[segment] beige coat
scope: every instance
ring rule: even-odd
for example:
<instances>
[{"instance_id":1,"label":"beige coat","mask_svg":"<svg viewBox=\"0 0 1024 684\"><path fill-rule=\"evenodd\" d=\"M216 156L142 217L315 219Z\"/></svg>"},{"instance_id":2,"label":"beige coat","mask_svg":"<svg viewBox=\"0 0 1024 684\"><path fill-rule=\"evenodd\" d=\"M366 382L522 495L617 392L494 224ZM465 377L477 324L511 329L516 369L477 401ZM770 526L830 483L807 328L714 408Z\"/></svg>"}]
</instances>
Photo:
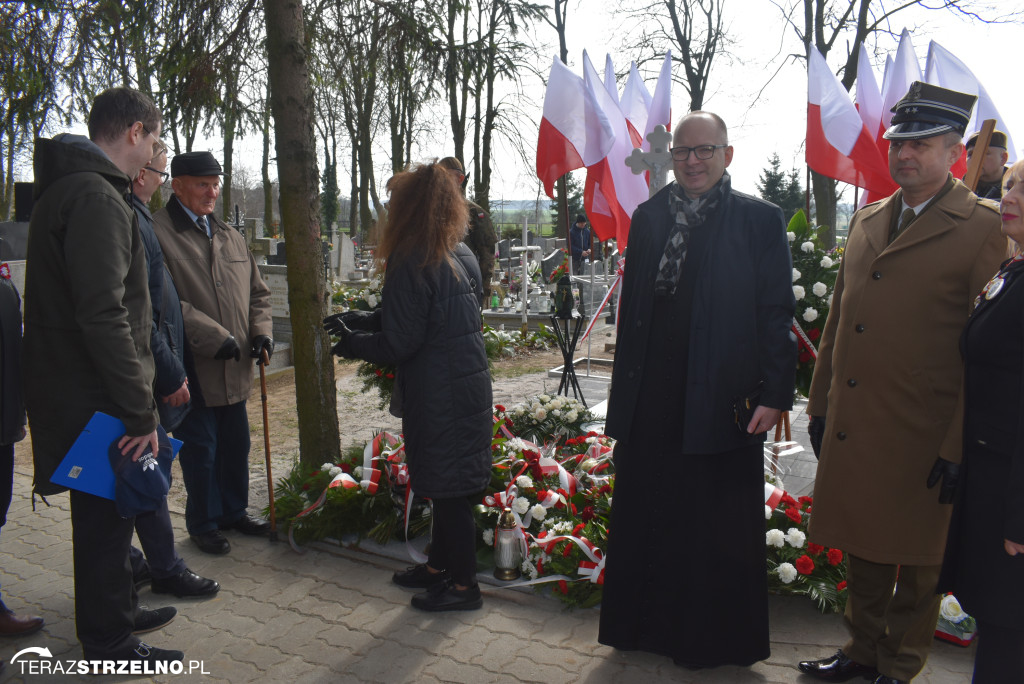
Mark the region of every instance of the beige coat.
<instances>
[{"instance_id":1,"label":"beige coat","mask_svg":"<svg viewBox=\"0 0 1024 684\"><path fill-rule=\"evenodd\" d=\"M994 206L979 199L957 180L953 188L923 213L890 245L886 246L893 213L901 211L901 192L857 212L853 218L810 390L809 415L828 416L816 479L810 537L815 543L837 548L874 562L924 565L941 564L952 506L938 504L938 488L928 490L925 483L937 456L959 463L962 453L962 369L958 342L977 294L998 268L1008 249Z\"/></svg>"},{"instance_id":2,"label":"beige coat","mask_svg":"<svg viewBox=\"0 0 1024 684\"><path fill-rule=\"evenodd\" d=\"M213 214L208 217L211 225L212 239L196 226L176 198L172 197L167 206L153 214L154 228L181 301L187 343L192 355L202 400L208 406L231 405L247 399L251 391L254 359L250 358L251 341L257 335L272 336L270 290L262 279L254 259L240 233L226 225ZM242 360L217 360L213 358L229 335L233 335L241 349Z\"/></svg>"}]
</instances>

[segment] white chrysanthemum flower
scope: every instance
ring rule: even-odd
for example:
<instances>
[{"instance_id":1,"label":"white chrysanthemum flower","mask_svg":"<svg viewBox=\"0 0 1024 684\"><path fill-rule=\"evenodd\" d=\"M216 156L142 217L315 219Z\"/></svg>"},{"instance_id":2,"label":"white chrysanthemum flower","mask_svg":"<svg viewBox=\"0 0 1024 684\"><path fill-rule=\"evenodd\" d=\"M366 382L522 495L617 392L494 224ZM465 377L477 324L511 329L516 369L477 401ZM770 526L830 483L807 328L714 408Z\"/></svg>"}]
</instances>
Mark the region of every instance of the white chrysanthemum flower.
<instances>
[{"instance_id":1,"label":"white chrysanthemum flower","mask_svg":"<svg viewBox=\"0 0 1024 684\"><path fill-rule=\"evenodd\" d=\"M366 297L367 304L371 309L377 306L377 297L373 294L368 294Z\"/></svg>"},{"instance_id":2,"label":"white chrysanthemum flower","mask_svg":"<svg viewBox=\"0 0 1024 684\"><path fill-rule=\"evenodd\" d=\"M586 440L585 440L587 444L593 444L598 442L599 438L595 436L593 436L586 438Z\"/></svg>"},{"instance_id":3,"label":"white chrysanthemum flower","mask_svg":"<svg viewBox=\"0 0 1024 684\"><path fill-rule=\"evenodd\" d=\"M787 238L789 242L793 242L795 239L795 233L791 231L787 231Z\"/></svg>"},{"instance_id":4,"label":"white chrysanthemum flower","mask_svg":"<svg viewBox=\"0 0 1024 684\"><path fill-rule=\"evenodd\" d=\"M534 487L534 483L530 477L525 475L520 475L516 480L516 486L521 489L529 489Z\"/></svg>"},{"instance_id":5,"label":"white chrysanthemum flower","mask_svg":"<svg viewBox=\"0 0 1024 684\"><path fill-rule=\"evenodd\" d=\"M550 414L553 418L558 419L562 418L562 412L557 409L553 409Z\"/></svg>"},{"instance_id":6,"label":"white chrysanthemum flower","mask_svg":"<svg viewBox=\"0 0 1024 684\"><path fill-rule=\"evenodd\" d=\"M530 512L533 516L534 520L543 521L546 515L546 510L543 505L538 503L533 506L530 510Z\"/></svg>"},{"instance_id":7,"label":"white chrysanthemum flower","mask_svg":"<svg viewBox=\"0 0 1024 684\"><path fill-rule=\"evenodd\" d=\"M801 272L797 269L793 267L792 274L792 282L795 282L801 278L802 276Z\"/></svg>"},{"instance_id":8,"label":"white chrysanthemum flower","mask_svg":"<svg viewBox=\"0 0 1024 684\"><path fill-rule=\"evenodd\" d=\"M363 467L361 466L356 466L353 470L353 477L361 479L362 477L363 471Z\"/></svg>"},{"instance_id":9,"label":"white chrysanthemum flower","mask_svg":"<svg viewBox=\"0 0 1024 684\"><path fill-rule=\"evenodd\" d=\"M804 311L803 318L806 322L812 322L818 318L818 313L814 308L809 308Z\"/></svg>"},{"instance_id":10,"label":"white chrysanthemum flower","mask_svg":"<svg viewBox=\"0 0 1024 684\"><path fill-rule=\"evenodd\" d=\"M800 300L805 297L805 290L803 286L797 285L793 285L792 287L795 299Z\"/></svg>"},{"instance_id":11,"label":"white chrysanthemum flower","mask_svg":"<svg viewBox=\"0 0 1024 684\"><path fill-rule=\"evenodd\" d=\"M322 471L329 471L336 466L332 463L323 463L320 467L321 472Z\"/></svg>"},{"instance_id":12,"label":"white chrysanthemum flower","mask_svg":"<svg viewBox=\"0 0 1024 684\"><path fill-rule=\"evenodd\" d=\"M524 497L518 497L513 501L512 508L513 510L520 515L525 515L529 509L530 503L528 499Z\"/></svg>"},{"instance_id":13,"label":"white chrysanthemum flower","mask_svg":"<svg viewBox=\"0 0 1024 684\"><path fill-rule=\"evenodd\" d=\"M813 294L819 297L823 297L827 293L828 289L824 283L820 282L816 282L812 287Z\"/></svg>"},{"instance_id":14,"label":"white chrysanthemum flower","mask_svg":"<svg viewBox=\"0 0 1024 684\"><path fill-rule=\"evenodd\" d=\"M492 546L494 541L494 530L489 528L482 531L482 536L483 542L488 546Z\"/></svg>"},{"instance_id":15,"label":"white chrysanthemum flower","mask_svg":"<svg viewBox=\"0 0 1024 684\"><path fill-rule=\"evenodd\" d=\"M567 534L571 532L573 527L569 521L551 519L552 524L550 525L552 532L559 534Z\"/></svg>"},{"instance_id":16,"label":"white chrysanthemum flower","mask_svg":"<svg viewBox=\"0 0 1024 684\"><path fill-rule=\"evenodd\" d=\"M815 248L813 242L810 241L806 241L801 244L801 250L806 253L810 253L813 252Z\"/></svg>"},{"instance_id":17,"label":"white chrysanthemum flower","mask_svg":"<svg viewBox=\"0 0 1024 684\"><path fill-rule=\"evenodd\" d=\"M765 519L767 520L771 519L773 513L773 509L765 504Z\"/></svg>"},{"instance_id":18,"label":"white chrysanthemum flower","mask_svg":"<svg viewBox=\"0 0 1024 684\"><path fill-rule=\"evenodd\" d=\"M524 574L528 576L532 580L538 578L539 574L535 563L528 561L524 561L521 567Z\"/></svg>"},{"instance_id":19,"label":"white chrysanthemum flower","mask_svg":"<svg viewBox=\"0 0 1024 684\"><path fill-rule=\"evenodd\" d=\"M823 268L831 268L834 264L833 260L829 256L825 255L821 260L819 265Z\"/></svg>"},{"instance_id":20,"label":"white chrysanthemum flower","mask_svg":"<svg viewBox=\"0 0 1024 684\"><path fill-rule=\"evenodd\" d=\"M806 540L806 534L797 528L790 528L786 534L785 537L786 542L790 544L793 548L802 548Z\"/></svg>"},{"instance_id":21,"label":"white chrysanthemum flower","mask_svg":"<svg viewBox=\"0 0 1024 684\"><path fill-rule=\"evenodd\" d=\"M791 563L785 562L779 565L777 569L777 573L781 581L785 584L792 583L796 578L798 573L795 567Z\"/></svg>"},{"instance_id":22,"label":"white chrysanthemum flower","mask_svg":"<svg viewBox=\"0 0 1024 684\"><path fill-rule=\"evenodd\" d=\"M578 418L578 414L575 410L571 410L564 414L565 421L571 423L575 422Z\"/></svg>"},{"instance_id":23,"label":"white chrysanthemum flower","mask_svg":"<svg viewBox=\"0 0 1024 684\"><path fill-rule=\"evenodd\" d=\"M780 548L784 547L786 539L785 535L781 530L775 529L769 529L766 533L766 546L774 546Z\"/></svg>"}]
</instances>

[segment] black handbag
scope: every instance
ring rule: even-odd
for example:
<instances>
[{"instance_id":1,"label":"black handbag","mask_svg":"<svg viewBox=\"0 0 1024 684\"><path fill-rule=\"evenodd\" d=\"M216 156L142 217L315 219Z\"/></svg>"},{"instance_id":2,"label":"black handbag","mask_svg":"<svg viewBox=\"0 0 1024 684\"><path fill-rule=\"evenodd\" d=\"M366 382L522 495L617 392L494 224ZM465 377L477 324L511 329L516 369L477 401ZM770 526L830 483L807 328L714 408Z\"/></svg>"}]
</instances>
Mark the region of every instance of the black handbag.
<instances>
[{"instance_id":1,"label":"black handbag","mask_svg":"<svg viewBox=\"0 0 1024 684\"><path fill-rule=\"evenodd\" d=\"M753 416L754 411L760 403L763 386L763 381L759 381L753 389L733 400L733 419L739 432L744 435L749 435L747 428Z\"/></svg>"}]
</instances>

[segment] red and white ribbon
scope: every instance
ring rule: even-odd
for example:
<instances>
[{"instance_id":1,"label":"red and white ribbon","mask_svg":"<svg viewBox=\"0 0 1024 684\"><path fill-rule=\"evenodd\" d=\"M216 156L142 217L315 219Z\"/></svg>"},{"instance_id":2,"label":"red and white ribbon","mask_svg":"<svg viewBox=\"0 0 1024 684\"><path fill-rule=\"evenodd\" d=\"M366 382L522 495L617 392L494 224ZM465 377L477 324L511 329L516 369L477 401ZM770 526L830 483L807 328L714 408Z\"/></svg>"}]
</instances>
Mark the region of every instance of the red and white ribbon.
<instances>
[{"instance_id":1,"label":"red and white ribbon","mask_svg":"<svg viewBox=\"0 0 1024 684\"><path fill-rule=\"evenodd\" d=\"M587 339L593 328L597 320L607 305L615 290L620 284L624 275L625 260L621 258L617 272L616 278L613 282L607 293L604 297L597 310L591 319L580 341L580 343ZM618 309L616 309L616 329L618 321Z\"/></svg>"},{"instance_id":2,"label":"red and white ribbon","mask_svg":"<svg viewBox=\"0 0 1024 684\"><path fill-rule=\"evenodd\" d=\"M812 342L809 338L796 319L794 317L792 324L792 329L798 337L801 346L804 346L813 359L817 359L817 351Z\"/></svg>"}]
</instances>

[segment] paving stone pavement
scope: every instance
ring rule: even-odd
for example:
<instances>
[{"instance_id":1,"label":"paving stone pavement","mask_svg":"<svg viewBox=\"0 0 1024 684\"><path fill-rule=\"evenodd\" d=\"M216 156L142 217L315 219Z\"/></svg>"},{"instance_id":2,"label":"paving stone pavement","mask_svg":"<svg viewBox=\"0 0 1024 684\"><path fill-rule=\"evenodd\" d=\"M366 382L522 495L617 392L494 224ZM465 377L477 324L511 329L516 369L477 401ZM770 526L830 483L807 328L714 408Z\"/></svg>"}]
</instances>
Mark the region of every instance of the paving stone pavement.
<instances>
[{"instance_id":1,"label":"paving stone pavement","mask_svg":"<svg viewBox=\"0 0 1024 684\"><path fill-rule=\"evenodd\" d=\"M321 543L300 556L285 543L231 534L232 552L224 556L203 556L188 540L181 511L171 511L180 552L193 571L221 582L222 590L212 601L179 600L142 590L139 601L152 607L176 605L179 615L169 626L142 638L155 646L180 649L206 673L156 676L156 682L399 683L462 682L472 684L527 682L564 683L810 683L795 668L796 661L828 655L845 637L839 616L819 614L808 599L771 596L772 657L749 668L725 667L695 671L675 666L667 658L641 653L621 653L597 643L598 609L566 611L554 598L485 586L483 610L434 616L409 607L410 593L390 583L390 573L409 563L378 554L372 541L364 552ZM7 604L17 612L37 613L47 620L43 631L31 636L0 641L0 655L7 664L0 682L128 681L126 676L23 675L10 656L27 647L48 647L54 661L80 658L80 649L75 636L69 506L67 494L50 497L50 508L38 503L34 513L30 501L31 468L17 466L14 500L0 539L0 581ZM969 682L974 651L936 641L927 667L915 681L924 684L957 684Z\"/></svg>"}]
</instances>

